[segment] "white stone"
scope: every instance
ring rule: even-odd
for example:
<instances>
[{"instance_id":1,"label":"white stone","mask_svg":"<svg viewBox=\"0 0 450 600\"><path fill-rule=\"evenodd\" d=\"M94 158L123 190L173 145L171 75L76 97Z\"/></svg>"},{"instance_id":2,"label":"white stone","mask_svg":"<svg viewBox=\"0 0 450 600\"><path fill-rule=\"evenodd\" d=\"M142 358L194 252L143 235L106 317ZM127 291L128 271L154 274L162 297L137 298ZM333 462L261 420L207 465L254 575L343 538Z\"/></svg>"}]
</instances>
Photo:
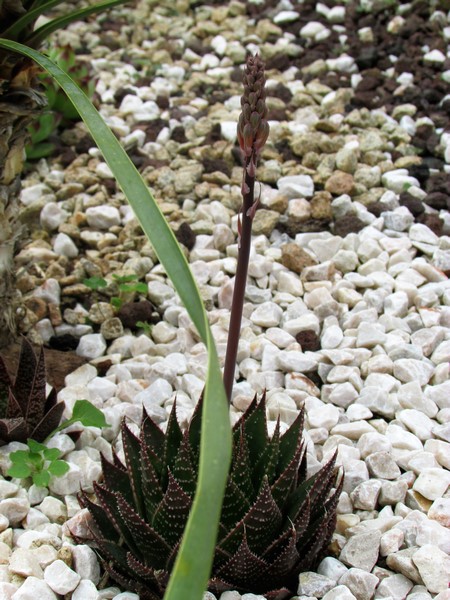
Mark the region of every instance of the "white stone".
<instances>
[{"instance_id":1,"label":"white stone","mask_svg":"<svg viewBox=\"0 0 450 600\"><path fill-rule=\"evenodd\" d=\"M425 469L418 477L413 484L413 489L421 494L426 498L433 501L443 496L450 484L450 472L443 469L433 468L429 469Z\"/></svg>"},{"instance_id":2,"label":"white stone","mask_svg":"<svg viewBox=\"0 0 450 600\"><path fill-rule=\"evenodd\" d=\"M312 178L308 175L294 175L282 177L278 180L277 184L279 191L289 198L309 198L313 196L314 192L314 183Z\"/></svg>"},{"instance_id":3,"label":"white stone","mask_svg":"<svg viewBox=\"0 0 450 600\"><path fill-rule=\"evenodd\" d=\"M327 577L331 579L337 583L344 573L346 573L348 569L342 562L335 558L331 557L325 557L320 563L317 569L318 573Z\"/></svg>"},{"instance_id":4,"label":"white stone","mask_svg":"<svg viewBox=\"0 0 450 600\"><path fill-rule=\"evenodd\" d=\"M339 585L344 585L349 588L352 593L360 600L370 600L373 596L375 589L379 582L378 578L376 576L361 569L352 567L347 572L343 574L339 581Z\"/></svg>"},{"instance_id":5,"label":"white stone","mask_svg":"<svg viewBox=\"0 0 450 600\"><path fill-rule=\"evenodd\" d=\"M322 600L356 600L356 598L346 586L342 585L337 585L334 589L329 591L323 596Z\"/></svg>"},{"instance_id":6,"label":"white stone","mask_svg":"<svg viewBox=\"0 0 450 600\"><path fill-rule=\"evenodd\" d=\"M284 371L292 373L292 372L303 373L317 369L317 357L310 353L309 352L307 357L303 352L297 351L283 351L285 350L279 352L276 358L276 367Z\"/></svg>"},{"instance_id":7,"label":"white stone","mask_svg":"<svg viewBox=\"0 0 450 600\"><path fill-rule=\"evenodd\" d=\"M310 426L314 428L323 427L329 430L333 427L338 423L339 419L340 412L338 408L332 405L328 404L316 409L308 410L307 416Z\"/></svg>"},{"instance_id":8,"label":"white stone","mask_svg":"<svg viewBox=\"0 0 450 600\"><path fill-rule=\"evenodd\" d=\"M385 329L382 324L376 323L362 322L358 325L356 345L362 347L371 348L377 345L382 344L386 341L386 336Z\"/></svg>"},{"instance_id":9,"label":"white stone","mask_svg":"<svg viewBox=\"0 0 450 600\"><path fill-rule=\"evenodd\" d=\"M264 302L258 306L250 315L250 319L254 324L265 328L278 326L280 322L282 314L283 313L282 308L273 302Z\"/></svg>"},{"instance_id":10,"label":"white stone","mask_svg":"<svg viewBox=\"0 0 450 600\"><path fill-rule=\"evenodd\" d=\"M438 547L441 550L450 555L450 532L448 528L433 520L429 519L425 519L418 524L416 536L416 545L421 546L431 544Z\"/></svg>"},{"instance_id":11,"label":"white stone","mask_svg":"<svg viewBox=\"0 0 450 600\"><path fill-rule=\"evenodd\" d=\"M24 577L37 577L41 578L43 574L42 568L40 567L38 559L30 550L23 548L16 548L12 554L9 563L9 568L11 572Z\"/></svg>"},{"instance_id":12,"label":"white stone","mask_svg":"<svg viewBox=\"0 0 450 600\"><path fill-rule=\"evenodd\" d=\"M60 305L60 296L61 292L59 282L55 279L49 277L42 285L37 287L33 292L33 296L41 299L49 303Z\"/></svg>"},{"instance_id":13,"label":"white stone","mask_svg":"<svg viewBox=\"0 0 450 600\"><path fill-rule=\"evenodd\" d=\"M409 176L407 169L397 169L385 172L382 176L382 182L385 187L392 191L396 193L400 193L404 191L406 186L414 185L420 188L420 184L416 178Z\"/></svg>"},{"instance_id":14,"label":"white stone","mask_svg":"<svg viewBox=\"0 0 450 600\"><path fill-rule=\"evenodd\" d=\"M313 38L319 34L326 28L322 23L315 21L310 21L300 29L300 37Z\"/></svg>"},{"instance_id":15,"label":"white stone","mask_svg":"<svg viewBox=\"0 0 450 600\"><path fill-rule=\"evenodd\" d=\"M61 560L56 560L45 569L44 574L44 580L54 592L63 595L73 591L77 586L81 578L79 574L78 574L68 567L66 563Z\"/></svg>"},{"instance_id":16,"label":"white stone","mask_svg":"<svg viewBox=\"0 0 450 600\"><path fill-rule=\"evenodd\" d=\"M435 366L430 361L405 358L402 358L395 361L393 373L396 378L405 383L414 381L418 381L421 386L426 385L430 380L435 370Z\"/></svg>"},{"instance_id":17,"label":"white stone","mask_svg":"<svg viewBox=\"0 0 450 600\"><path fill-rule=\"evenodd\" d=\"M69 494L74 494L79 493L82 476L80 468L73 463L69 463L69 470L64 475L57 477L51 477L49 485L49 490L53 493L62 496Z\"/></svg>"},{"instance_id":18,"label":"white stone","mask_svg":"<svg viewBox=\"0 0 450 600\"><path fill-rule=\"evenodd\" d=\"M81 579L77 587L73 592L71 596L72 600L99 600L99 593L94 583L88 579Z\"/></svg>"},{"instance_id":19,"label":"white stone","mask_svg":"<svg viewBox=\"0 0 450 600\"><path fill-rule=\"evenodd\" d=\"M273 21L275 24L279 24L290 23L298 19L300 15L299 14L298 12L290 10L283 10L279 12L274 16Z\"/></svg>"},{"instance_id":20,"label":"white stone","mask_svg":"<svg viewBox=\"0 0 450 600\"><path fill-rule=\"evenodd\" d=\"M71 238L67 234L63 233L59 233L55 238L53 242L53 248L56 254L70 258L75 258L79 252L77 247Z\"/></svg>"},{"instance_id":21,"label":"white stone","mask_svg":"<svg viewBox=\"0 0 450 600\"><path fill-rule=\"evenodd\" d=\"M423 61L426 63L435 63L442 64L446 59L446 57L444 53L437 49L435 49L431 51L426 53L423 57Z\"/></svg>"},{"instance_id":22,"label":"white stone","mask_svg":"<svg viewBox=\"0 0 450 600\"><path fill-rule=\"evenodd\" d=\"M80 576L82 580L89 580L97 585L100 580L100 566L95 552L88 546L84 544L77 544L72 547L73 567L75 572Z\"/></svg>"},{"instance_id":23,"label":"white stone","mask_svg":"<svg viewBox=\"0 0 450 600\"><path fill-rule=\"evenodd\" d=\"M307 312L307 313L292 319L286 321L282 324L282 328L286 331L293 336L302 331L311 330L319 336L320 330L320 323L318 318L315 314L311 312Z\"/></svg>"},{"instance_id":24,"label":"white stone","mask_svg":"<svg viewBox=\"0 0 450 600\"><path fill-rule=\"evenodd\" d=\"M396 416L398 420L402 423L417 437L422 441L432 438L432 432L433 428L436 424L436 422L432 420L420 411L413 409L406 409L398 412Z\"/></svg>"},{"instance_id":25,"label":"white stone","mask_svg":"<svg viewBox=\"0 0 450 600\"><path fill-rule=\"evenodd\" d=\"M51 193L50 188L44 184L40 183L22 189L20 193L20 200L26 207L36 202L45 196Z\"/></svg>"},{"instance_id":26,"label":"white stone","mask_svg":"<svg viewBox=\"0 0 450 600\"><path fill-rule=\"evenodd\" d=\"M57 596L43 579L33 576L27 578L18 590L12 595L11 600L36 600L37 598L40 600L58 600Z\"/></svg>"},{"instance_id":27,"label":"white stone","mask_svg":"<svg viewBox=\"0 0 450 600\"><path fill-rule=\"evenodd\" d=\"M391 598L394 600L403 600L407 595L414 585L413 582L402 574L394 574L383 579L378 586L375 596L376 599L383 598Z\"/></svg>"},{"instance_id":28,"label":"white stone","mask_svg":"<svg viewBox=\"0 0 450 600\"><path fill-rule=\"evenodd\" d=\"M450 557L440 549L432 545L424 545L416 551L412 558L429 592L434 593L438 593L443 592L448 589L450 568Z\"/></svg>"},{"instance_id":29,"label":"white stone","mask_svg":"<svg viewBox=\"0 0 450 600\"><path fill-rule=\"evenodd\" d=\"M70 215L67 211L62 208L59 203L53 202L47 202L42 209L40 213L40 223L43 229L49 231L53 231L57 229L63 223L67 220Z\"/></svg>"},{"instance_id":30,"label":"white stone","mask_svg":"<svg viewBox=\"0 0 450 600\"><path fill-rule=\"evenodd\" d=\"M316 597L322 597L336 586L336 582L332 579L320 574L308 571L300 573L297 594L300 595Z\"/></svg>"},{"instance_id":31,"label":"white stone","mask_svg":"<svg viewBox=\"0 0 450 600\"><path fill-rule=\"evenodd\" d=\"M80 356L86 358L90 360L97 358L103 355L107 347L106 342L102 334L87 334L80 338L80 340L76 350L76 353Z\"/></svg>"},{"instance_id":32,"label":"white stone","mask_svg":"<svg viewBox=\"0 0 450 600\"><path fill-rule=\"evenodd\" d=\"M433 503L428 511L428 515L429 519L435 520L441 525L450 529L450 498L437 498Z\"/></svg>"},{"instance_id":33,"label":"white stone","mask_svg":"<svg viewBox=\"0 0 450 600\"><path fill-rule=\"evenodd\" d=\"M118 209L114 207L106 205L101 205L103 206L89 207L86 211L86 216L89 226L95 229L106 230L113 226L120 224L121 220L120 213Z\"/></svg>"},{"instance_id":34,"label":"white stone","mask_svg":"<svg viewBox=\"0 0 450 600\"><path fill-rule=\"evenodd\" d=\"M412 451L416 450L421 451L423 450L423 446L420 440L416 436L397 425L390 423L385 431L385 435L387 439L392 445L395 448L404 449Z\"/></svg>"},{"instance_id":35,"label":"white stone","mask_svg":"<svg viewBox=\"0 0 450 600\"><path fill-rule=\"evenodd\" d=\"M369 532L354 535L349 539L341 552L339 559L344 563L352 567L356 567L370 572L375 565L377 561L379 553L379 546L381 535L379 531L369 531Z\"/></svg>"},{"instance_id":36,"label":"white stone","mask_svg":"<svg viewBox=\"0 0 450 600\"><path fill-rule=\"evenodd\" d=\"M45 515L51 522L55 522L61 524L67 519L67 509L65 503L64 503L56 498L49 496L47 496L37 507L41 513Z\"/></svg>"},{"instance_id":37,"label":"white stone","mask_svg":"<svg viewBox=\"0 0 450 600\"><path fill-rule=\"evenodd\" d=\"M15 497L13 498L6 498L0 501L0 514L5 516L8 520L11 526L18 526L21 521L27 516L30 506L28 499L19 497Z\"/></svg>"},{"instance_id":38,"label":"white stone","mask_svg":"<svg viewBox=\"0 0 450 600\"><path fill-rule=\"evenodd\" d=\"M410 240L429 244L433 245L437 245L439 241L439 237L431 230L426 225L419 223L414 223L410 228L408 233Z\"/></svg>"}]
</instances>

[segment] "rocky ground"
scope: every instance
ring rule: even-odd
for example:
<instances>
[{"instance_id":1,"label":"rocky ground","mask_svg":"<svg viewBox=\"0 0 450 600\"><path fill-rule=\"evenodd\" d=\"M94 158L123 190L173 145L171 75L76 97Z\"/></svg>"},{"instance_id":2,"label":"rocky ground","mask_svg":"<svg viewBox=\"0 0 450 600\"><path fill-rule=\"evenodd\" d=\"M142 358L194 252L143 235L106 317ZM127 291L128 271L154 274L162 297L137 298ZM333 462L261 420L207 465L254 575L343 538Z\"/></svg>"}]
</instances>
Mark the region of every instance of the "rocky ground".
<instances>
[{"instance_id":1,"label":"rocky ground","mask_svg":"<svg viewBox=\"0 0 450 600\"><path fill-rule=\"evenodd\" d=\"M185 250L207 306L220 357L224 355L237 248L237 218L242 174L235 136L240 107L241 71L247 52L260 52L266 61L270 134L257 171L262 204L255 217L253 246L232 411L235 420L255 393L267 389L269 419L289 424L305 403L309 464L311 473L338 448L338 461L346 470L337 528L329 554L313 572L300 575L299 598L447 600L450 565L450 328L450 132L447 125L450 108L450 4L447 0L400 2L387 0L195 3L180 0L172 3L137 2L133 8L114 10L105 18L71 26L56 37L60 44L70 43L95 73L97 106L147 181ZM21 328L34 342L46 343L51 366L65 353L68 370L49 373L51 383L65 383L59 394L69 412L76 399L87 398L103 410L111 427L106 430L86 429L75 445L66 434L57 435L51 443L62 450L71 470L50 483L49 490L6 479L0 481L0 599L26 600L39 594L43 600L135 599L136 595L111 587L100 589L100 569L94 554L87 546L74 546L67 529L83 527L76 496L80 484L88 491L100 473L99 455L122 450L117 428L123 415L138 424L143 404L163 428L176 393L180 419L186 423L203 387L206 352L109 170L81 124L61 132L57 155L32 165L22 185L23 222L29 230L16 257L17 282L24 299ZM147 291L120 291L116 276L133 275ZM0 466L5 475L9 452L19 445L0 447ZM88 278L104 278L107 287L87 287ZM226 592L220 600L240 600L238 592ZM243 600L258 600L260 596L244 593Z\"/></svg>"}]
</instances>

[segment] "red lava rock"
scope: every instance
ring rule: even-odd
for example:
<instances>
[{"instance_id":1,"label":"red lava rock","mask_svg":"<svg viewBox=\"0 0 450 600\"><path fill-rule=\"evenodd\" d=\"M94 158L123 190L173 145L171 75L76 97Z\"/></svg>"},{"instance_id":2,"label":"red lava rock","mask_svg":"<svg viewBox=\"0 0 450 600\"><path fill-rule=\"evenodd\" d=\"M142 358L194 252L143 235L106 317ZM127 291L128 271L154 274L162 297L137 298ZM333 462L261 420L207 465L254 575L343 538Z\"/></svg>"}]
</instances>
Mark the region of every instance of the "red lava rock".
<instances>
[{"instance_id":1,"label":"red lava rock","mask_svg":"<svg viewBox=\"0 0 450 600\"><path fill-rule=\"evenodd\" d=\"M353 215L347 215L335 221L334 226L334 234L343 237L350 233L357 233L363 229L365 225L359 218Z\"/></svg>"},{"instance_id":2,"label":"red lava rock","mask_svg":"<svg viewBox=\"0 0 450 600\"><path fill-rule=\"evenodd\" d=\"M320 339L318 335L312 330L305 330L297 333L295 337L296 341L301 345L303 351L310 351L314 352L319 350L321 348Z\"/></svg>"},{"instance_id":3,"label":"red lava rock","mask_svg":"<svg viewBox=\"0 0 450 600\"><path fill-rule=\"evenodd\" d=\"M152 303L146 299L142 301L134 302L128 302L122 305L117 314L117 316L120 320L125 328L135 329L137 321L148 322L155 322L155 309Z\"/></svg>"}]
</instances>

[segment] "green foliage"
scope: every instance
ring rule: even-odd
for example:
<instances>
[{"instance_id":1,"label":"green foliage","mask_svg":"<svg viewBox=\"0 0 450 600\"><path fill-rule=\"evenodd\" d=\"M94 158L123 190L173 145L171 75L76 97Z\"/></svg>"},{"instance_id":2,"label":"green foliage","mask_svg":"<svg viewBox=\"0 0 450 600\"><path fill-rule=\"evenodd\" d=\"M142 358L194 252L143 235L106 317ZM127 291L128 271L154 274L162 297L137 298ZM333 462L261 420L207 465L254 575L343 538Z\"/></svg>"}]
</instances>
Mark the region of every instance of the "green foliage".
<instances>
[{"instance_id":1,"label":"green foliage","mask_svg":"<svg viewBox=\"0 0 450 600\"><path fill-rule=\"evenodd\" d=\"M141 329L142 329L145 334L145 335L150 336L150 335L152 328L152 324L147 322L139 321L137 321L136 324L137 327Z\"/></svg>"},{"instance_id":2,"label":"green foliage","mask_svg":"<svg viewBox=\"0 0 450 600\"><path fill-rule=\"evenodd\" d=\"M42 73L38 77L47 99L47 108L28 128L31 140L26 150L28 160L38 159L52 154L57 146L49 139L57 132L58 126L67 126L71 123L80 119L79 115L63 91L49 75ZM95 89L95 81L86 64L77 63L75 52L68 44L67 46L53 48L48 52L49 58L53 61L72 78L89 97L93 96Z\"/></svg>"},{"instance_id":3,"label":"green foliage","mask_svg":"<svg viewBox=\"0 0 450 600\"><path fill-rule=\"evenodd\" d=\"M0 355L0 445L13 441L25 442L29 437L39 442L43 442L59 424L65 405L61 402L57 403L57 392L53 388L47 397L46 392L46 381L44 353L42 347L37 358L30 341L23 337L16 376L14 382L10 378L6 365Z\"/></svg>"},{"instance_id":4,"label":"green foliage","mask_svg":"<svg viewBox=\"0 0 450 600\"><path fill-rule=\"evenodd\" d=\"M47 487L51 476L62 476L70 469L67 462L59 459L61 452L56 448L48 448L45 444L39 443L32 439L27 440L28 449L15 451L10 454L12 465L7 472L8 477L25 478L31 477L34 484L41 487ZM81 423L87 427L91 426L100 428L108 426L102 412L86 400L77 400L74 405L71 418L65 420L49 434L45 441L46 442L58 432L77 422Z\"/></svg>"},{"instance_id":5,"label":"green foliage","mask_svg":"<svg viewBox=\"0 0 450 600\"><path fill-rule=\"evenodd\" d=\"M51 476L62 476L69 470L69 466L67 462L63 460L59 460L61 453L57 448L49 448L31 439L27 441L28 450L19 450L11 453L10 457L12 465L7 472L7 476L18 478L26 478L31 477L34 484L41 487L47 487L50 481Z\"/></svg>"},{"instance_id":6,"label":"green foliage","mask_svg":"<svg viewBox=\"0 0 450 600\"><path fill-rule=\"evenodd\" d=\"M279 600L296 594L299 572L312 568L328 544L335 526L336 507L342 483L335 465L335 457L311 478L306 479L306 450L302 439L303 411L282 436L279 421L272 437L268 436L264 395L258 404L256 397L233 430L233 456L220 519L219 531L209 589L218 595L227 590L264 594L268 599ZM95 484L96 505L85 492L80 494L80 501L91 513L91 530L96 548L105 568L118 583L138 593L142 600L161 598L164 593L191 507L197 479L203 401L200 400L187 430L183 434L177 421L175 403L164 434L145 412L139 437L135 436L123 422L121 430L125 459L125 465L115 455L113 463L102 458L104 484Z\"/></svg>"},{"instance_id":7,"label":"green foliage","mask_svg":"<svg viewBox=\"0 0 450 600\"><path fill-rule=\"evenodd\" d=\"M127 297L134 296L136 293L147 294L148 289L147 284L143 282L139 282L139 276L136 274L131 274L123 275L113 274L112 277L119 291L119 296L113 296L110 300L110 304L117 310L119 310L126 300ZM96 276L83 280L83 282L86 286L95 291L108 287L108 282L103 278Z\"/></svg>"},{"instance_id":8,"label":"green foliage","mask_svg":"<svg viewBox=\"0 0 450 600\"><path fill-rule=\"evenodd\" d=\"M83 284L90 288L92 290L97 291L103 288L107 287L108 283L105 279L98 276L94 276L83 280Z\"/></svg>"}]
</instances>

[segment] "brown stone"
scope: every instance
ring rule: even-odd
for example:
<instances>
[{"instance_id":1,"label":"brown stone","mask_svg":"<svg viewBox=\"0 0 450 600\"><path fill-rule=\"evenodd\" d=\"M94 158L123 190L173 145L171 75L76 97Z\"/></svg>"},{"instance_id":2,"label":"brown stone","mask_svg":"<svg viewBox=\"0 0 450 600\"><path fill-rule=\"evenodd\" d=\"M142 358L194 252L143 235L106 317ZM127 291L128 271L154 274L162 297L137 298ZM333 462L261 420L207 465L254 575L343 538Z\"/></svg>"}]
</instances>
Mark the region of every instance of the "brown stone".
<instances>
[{"instance_id":1,"label":"brown stone","mask_svg":"<svg viewBox=\"0 0 450 600\"><path fill-rule=\"evenodd\" d=\"M332 212L331 205L332 197L330 193L325 191L320 191L314 195L310 203L311 209L311 217L314 219L329 221L331 221L332 217Z\"/></svg>"},{"instance_id":2,"label":"brown stone","mask_svg":"<svg viewBox=\"0 0 450 600\"><path fill-rule=\"evenodd\" d=\"M311 255L295 243L291 242L286 244L281 247L282 253L281 262L284 266L292 271L300 274L305 267L316 265L317 263Z\"/></svg>"},{"instance_id":3,"label":"brown stone","mask_svg":"<svg viewBox=\"0 0 450 600\"><path fill-rule=\"evenodd\" d=\"M353 176L348 173L341 171L335 171L327 181L325 185L325 190L333 195L338 196L345 194L351 195L354 190L354 180Z\"/></svg>"},{"instance_id":4,"label":"brown stone","mask_svg":"<svg viewBox=\"0 0 450 600\"><path fill-rule=\"evenodd\" d=\"M63 321L60 308L57 304L53 303L49 303L48 306L49 320L50 318L51 324L55 327L61 325Z\"/></svg>"},{"instance_id":5,"label":"brown stone","mask_svg":"<svg viewBox=\"0 0 450 600\"><path fill-rule=\"evenodd\" d=\"M39 298L32 296L24 300L24 305L35 314L38 318L39 321L47 316L47 305L45 301Z\"/></svg>"}]
</instances>

